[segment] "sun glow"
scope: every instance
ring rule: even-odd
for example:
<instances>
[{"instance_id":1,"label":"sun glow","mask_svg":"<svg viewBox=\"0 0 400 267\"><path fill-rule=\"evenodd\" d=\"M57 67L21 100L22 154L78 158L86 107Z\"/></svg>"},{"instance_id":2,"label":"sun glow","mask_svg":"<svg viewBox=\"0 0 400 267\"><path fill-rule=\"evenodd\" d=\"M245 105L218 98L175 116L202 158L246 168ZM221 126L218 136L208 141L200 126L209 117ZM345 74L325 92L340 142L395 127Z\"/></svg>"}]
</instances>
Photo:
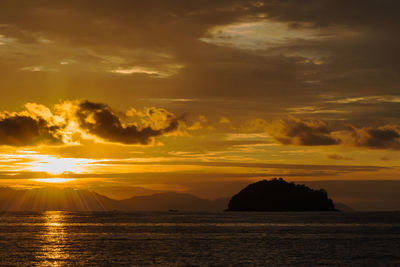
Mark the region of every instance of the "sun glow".
<instances>
[{"instance_id":1,"label":"sun glow","mask_svg":"<svg viewBox=\"0 0 400 267\"><path fill-rule=\"evenodd\" d=\"M76 180L72 178L41 178L39 179L31 179L32 181L48 183L64 183Z\"/></svg>"},{"instance_id":2,"label":"sun glow","mask_svg":"<svg viewBox=\"0 0 400 267\"><path fill-rule=\"evenodd\" d=\"M58 158L45 155L34 156L39 160L32 163L33 166L29 168L31 171L44 172L51 174L74 173L79 172L83 170L84 165L86 165L90 160L85 159L67 158Z\"/></svg>"}]
</instances>

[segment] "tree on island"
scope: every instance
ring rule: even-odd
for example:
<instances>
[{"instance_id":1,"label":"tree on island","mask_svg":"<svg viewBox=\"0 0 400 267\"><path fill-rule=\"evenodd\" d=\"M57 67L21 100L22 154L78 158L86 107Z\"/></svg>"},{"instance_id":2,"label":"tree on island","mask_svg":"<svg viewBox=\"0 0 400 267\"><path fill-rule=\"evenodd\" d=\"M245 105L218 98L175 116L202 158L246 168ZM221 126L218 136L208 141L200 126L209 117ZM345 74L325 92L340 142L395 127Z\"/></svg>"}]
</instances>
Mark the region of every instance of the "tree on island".
<instances>
[{"instance_id":1,"label":"tree on island","mask_svg":"<svg viewBox=\"0 0 400 267\"><path fill-rule=\"evenodd\" d=\"M289 183L281 178L275 178L269 181L264 180L251 184L232 197L228 205L227 211L336 211L335 207L332 200L328 198L327 192L323 189L317 190L312 189L302 184Z\"/></svg>"}]
</instances>

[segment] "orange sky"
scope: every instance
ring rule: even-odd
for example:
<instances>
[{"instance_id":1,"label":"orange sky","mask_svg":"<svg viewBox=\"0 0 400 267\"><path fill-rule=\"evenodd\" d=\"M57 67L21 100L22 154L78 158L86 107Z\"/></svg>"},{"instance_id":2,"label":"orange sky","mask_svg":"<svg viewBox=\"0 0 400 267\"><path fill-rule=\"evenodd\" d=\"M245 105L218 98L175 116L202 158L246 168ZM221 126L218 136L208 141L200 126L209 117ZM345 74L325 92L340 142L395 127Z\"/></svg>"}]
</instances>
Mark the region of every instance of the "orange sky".
<instances>
[{"instance_id":1,"label":"orange sky","mask_svg":"<svg viewBox=\"0 0 400 267\"><path fill-rule=\"evenodd\" d=\"M142 1L43 1L0 1L0 68L2 96L0 100L0 185L22 188L38 187L53 182L65 186L88 188L118 198L144 193L170 190L191 193L208 198L229 196L250 182L279 176L291 181L350 180L399 180L400 143L399 108L399 38L397 33L400 20L397 11L400 4L396 1L363 1L362 5L337 1Z\"/></svg>"}]
</instances>

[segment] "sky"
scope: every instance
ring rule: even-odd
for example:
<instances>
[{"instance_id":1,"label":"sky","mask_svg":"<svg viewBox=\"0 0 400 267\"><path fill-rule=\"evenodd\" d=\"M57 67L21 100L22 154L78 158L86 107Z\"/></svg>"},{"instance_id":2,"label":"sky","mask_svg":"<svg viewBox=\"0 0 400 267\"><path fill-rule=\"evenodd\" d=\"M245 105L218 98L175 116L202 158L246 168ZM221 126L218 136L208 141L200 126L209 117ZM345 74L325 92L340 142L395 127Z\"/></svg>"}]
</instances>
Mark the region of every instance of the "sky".
<instances>
[{"instance_id":1,"label":"sky","mask_svg":"<svg viewBox=\"0 0 400 267\"><path fill-rule=\"evenodd\" d=\"M0 0L0 156L0 187L31 188L51 184L90 189L118 199L140 194L163 191L187 192L206 198L229 197L247 184L258 180L282 177L286 180L324 186L332 190L334 200L362 208L394 209L400 205L400 126L399 122L400 106L399 1L275 0L265 1L207 0L197 1L59 0Z\"/></svg>"}]
</instances>

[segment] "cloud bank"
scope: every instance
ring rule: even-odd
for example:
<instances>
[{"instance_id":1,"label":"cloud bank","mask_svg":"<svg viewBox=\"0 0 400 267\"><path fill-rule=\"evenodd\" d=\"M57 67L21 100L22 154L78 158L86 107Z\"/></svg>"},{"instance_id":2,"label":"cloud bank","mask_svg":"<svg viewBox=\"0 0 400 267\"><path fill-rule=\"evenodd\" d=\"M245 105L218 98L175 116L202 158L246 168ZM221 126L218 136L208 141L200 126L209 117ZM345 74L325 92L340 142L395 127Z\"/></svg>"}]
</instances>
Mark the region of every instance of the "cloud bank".
<instances>
[{"instance_id":1,"label":"cloud bank","mask_svg":"<svg viewBox=\"0 0 400 267\"><path fill-rule=\"evenodd\" d=\"M175 115L165 110L152 107L145 110L145 112L134 112L130 111L130 117L135 117L139 119L139 122L128 122L127 116L123 116L114 111L106 104L87 101L66 101L60 104L55 105L53 111L45 106L34 103L29 103L25 104L26 110L16 113L3 112L0 116L0 145L17 146L31 146L43 144L48 145L55 145L76 143L86 139L92 139L96 141L111 142L126 144L149 144L154 138L177 130L179 124L178 119Z\"/></svg>"},{"instance_id":2,"label":"cloud bank","mask_svg":"<svg viewBox=\"0 0 400 267\"><path fill-rule=\"evenodd\" d=\"M276 140L282 144L287 145L301 145L308 146L331 145L335 145L340 143L341 141L331 135L332 131L324 122L320 121L303 121L299 119L295 118L291 118L284 120L280 120L267 126L269 132Z\"/></svg>"},{"instance_id":3,"label":"cloud bank","mask_svg":"<svg viewBox=\"0 0 400 267\"><path fill-rule=\"evenodd\" d=\"M334 127L329 126L327 123L321 120L303 120L293 117L288 118L279 120L268 123L264 121L264 128L278 143L285 145L310 146L326 146L339 145L355 147L361 147L371 149L377 149L400 150L400 125L390 125L362 127L360 128L353 125L342 125L338 124ZM352 159L336 155L330 155L329 158L337 160L342 159ZM344 131L342 128L346 128Z\"/></svg>"},{"instance_id":4,"label":"cloud bank","mask_svg":"<svg viewBox=\"0 0 400 267\"><path fill-rule=\"evenodd\" d=\"M369 148L374 149L383 149L400 150L400 127L396 125L387 125L379 127L366 127L358 129L354 127L351 127L351 140L352 144L356 146Z\"/></svg>"}]
</instances>

